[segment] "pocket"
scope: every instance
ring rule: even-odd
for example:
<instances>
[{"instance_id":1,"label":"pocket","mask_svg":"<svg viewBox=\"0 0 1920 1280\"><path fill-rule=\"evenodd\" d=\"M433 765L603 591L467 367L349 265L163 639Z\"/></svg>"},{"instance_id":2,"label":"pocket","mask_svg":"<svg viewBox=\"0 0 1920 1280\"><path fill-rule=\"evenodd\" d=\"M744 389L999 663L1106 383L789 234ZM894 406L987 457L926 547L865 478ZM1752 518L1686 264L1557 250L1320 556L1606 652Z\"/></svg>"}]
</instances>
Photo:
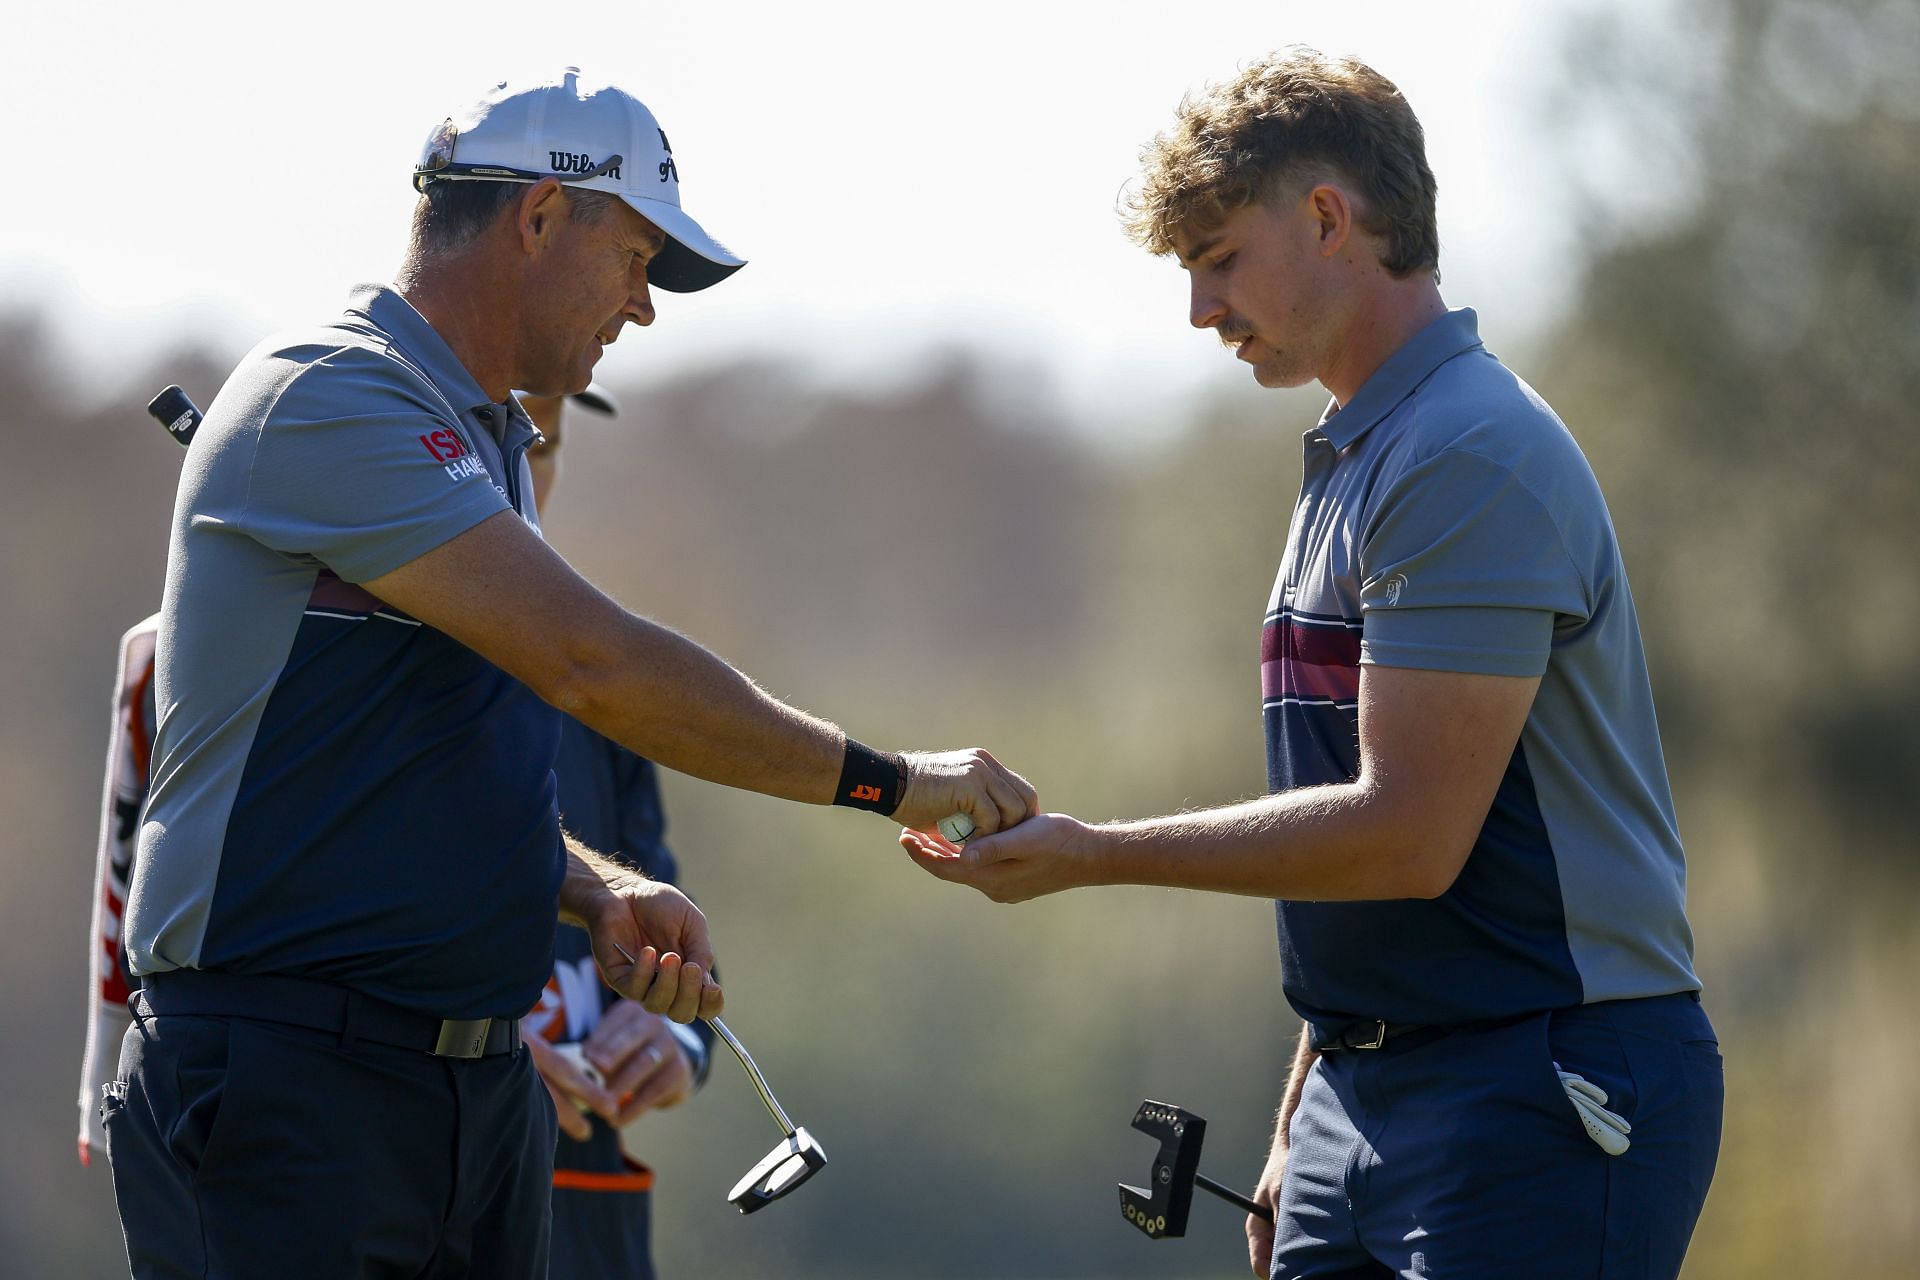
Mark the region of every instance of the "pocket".
<instances>
[{"instance_id":1,"label":"pocket","mask_svg":"<svg viewBox=\"0 0 1920 1280\"><path fill-rule=\"evenodd\" d=\"M192 1177L199 1177L215 1142L228 1091L232 1025L229 1018L180 1018L183 1043L173 1062L174 1115L164 1137L171 1156Z\"/></svg>"},{"instance_id":2,"label":"pocket","mask_svg":"<svg viewBox=\"0 0 1920 1280\"><path fill-rule=\"evenodd\" d=\"M1606 1093L1605 1108L1633 1123L1639 1108L1639 1085L1623 1038L1602 1012L1595 1012L1592 1006L1577 1008L1549 1014L1548 1041L1551 1060L1558 1063L1560 1069L1580 1076ZM1548 1070L1569 1120L1585 1136L1584 1124L1574 1103L1565 1095L1565 1089L1549 1062Z\"/></svg>"}]
</instances>

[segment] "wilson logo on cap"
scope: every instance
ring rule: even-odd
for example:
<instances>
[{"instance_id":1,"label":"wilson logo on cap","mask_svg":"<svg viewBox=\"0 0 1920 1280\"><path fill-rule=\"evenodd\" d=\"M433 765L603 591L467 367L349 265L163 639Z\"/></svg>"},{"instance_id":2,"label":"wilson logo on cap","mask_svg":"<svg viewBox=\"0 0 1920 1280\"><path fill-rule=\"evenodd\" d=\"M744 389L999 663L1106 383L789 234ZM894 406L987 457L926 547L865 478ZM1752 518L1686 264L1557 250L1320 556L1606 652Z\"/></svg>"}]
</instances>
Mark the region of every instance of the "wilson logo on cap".
<instances>
[{"instance_id":1,"label":"wilson logo on cap","mask_svg":"<svg viewBox=\"0 0 1920 1280\"><path fill-rule=\"evenodd\" d=\"M572 173L583 174L592 173L598 167L589 154L560 151L548 151L549 161L555 173ZM621 166L617 163L603 171L605 176L618 181L621 177Z\"/></svg>"}]
</instances>

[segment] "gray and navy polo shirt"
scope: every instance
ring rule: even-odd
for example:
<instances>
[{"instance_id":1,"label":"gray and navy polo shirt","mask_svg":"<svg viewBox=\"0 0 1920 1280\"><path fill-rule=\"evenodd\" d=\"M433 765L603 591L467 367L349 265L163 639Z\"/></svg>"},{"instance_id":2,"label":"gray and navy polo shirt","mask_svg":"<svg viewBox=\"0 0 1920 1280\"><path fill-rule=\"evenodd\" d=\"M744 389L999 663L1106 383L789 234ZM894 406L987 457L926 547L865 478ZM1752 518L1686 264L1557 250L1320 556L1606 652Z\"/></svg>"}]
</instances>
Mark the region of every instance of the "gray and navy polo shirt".
<instances>
[{"instance_id":1,"label":"gray and navy polo shirt","mask_svg":"<svg viewBox=\"0 0 1920 1280\"><path fill-rule=\"evenodd\" d=\"M1358 690L1363 663L1543 679L1484 826L1456 883L1437 900L1276 903L1285 992L1298 1013L1322 1027L1360 1018L1424 1024L1482 1021L1584 1003L1698 990L1684 900L1685 870L1635 611L1610 517L1588 462L1552 409L1480 344L1474 312L1458 309L1436 320L1391 357L1344 407L1334 405L1305 439L1304 482L1262 633L1262 692L1271 790L1350 782L1358 775Z\"/></svg>"},{"instance_id":2,"label":"gray and navy polo shirt","mask_svg":"<svg viewBox=\"0 0 1920 1280\"><path fill-rule=\"evenodd\" d=\"M390 572L500 512L513 510L538 530L524 450L537 434L516 404L494 404L422 316L390 289L363 286L335 324L266 341L243 360L214 402L186 457L174 514L158 650L156 743L125 928L133 971L142 975L181 967L319 978L443 1017L515 1016L533 1005L548 977L563 856L553 794L558 713L493 664L356 585Z\"/></svg>"}]
</instances>

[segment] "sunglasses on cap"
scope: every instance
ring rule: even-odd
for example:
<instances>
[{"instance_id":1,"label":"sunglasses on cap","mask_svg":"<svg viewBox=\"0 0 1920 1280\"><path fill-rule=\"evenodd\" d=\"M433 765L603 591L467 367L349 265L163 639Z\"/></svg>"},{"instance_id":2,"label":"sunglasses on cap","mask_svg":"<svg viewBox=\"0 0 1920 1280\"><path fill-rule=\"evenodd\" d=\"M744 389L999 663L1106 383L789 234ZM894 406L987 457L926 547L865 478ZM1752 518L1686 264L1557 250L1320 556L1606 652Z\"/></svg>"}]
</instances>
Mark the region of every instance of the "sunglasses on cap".
<instances>
[{"instance_id":1,"label":"sunglasses on cap","mask_svg":"<svg viewBox=\"0 0 1920 1280\"><path fill-rule=\"evenodd\" d=\"M434 181L463 180L498 181L532 183L551 178L562 183L577 183L599 177L616 168L622 163L623 157L615 153L587 172L567 174L531 171L496 165L456 164L453 159L455 144L459 135L452 119L448 117L431 133L416 164L412 181L415 191L422 192Z\"/></svg>"}]
</instances>

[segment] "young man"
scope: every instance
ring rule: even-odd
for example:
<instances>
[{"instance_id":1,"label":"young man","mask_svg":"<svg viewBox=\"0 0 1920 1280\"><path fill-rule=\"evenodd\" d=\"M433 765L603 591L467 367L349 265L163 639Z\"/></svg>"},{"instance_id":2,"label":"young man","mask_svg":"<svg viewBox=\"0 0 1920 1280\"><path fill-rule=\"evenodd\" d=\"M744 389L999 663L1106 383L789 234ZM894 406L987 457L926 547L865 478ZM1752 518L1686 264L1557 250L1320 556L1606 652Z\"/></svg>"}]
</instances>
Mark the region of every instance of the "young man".
<instances>
[{"instance_id":1,"label":"young man","mask_svg":"<svg viewBox=\"0 0 1920 1280\"><path fill-rule=\"evenodd\" d=\"M958 810L989 831L1023 820L1036 806L1031 787L980 751L885 755L782 703L687 638L624 610L574 573L541 539L524 455L535 434L510 393L565 394L586 388L603 347L653 318L650 285L688 292L713 285L742 265L680 207L678 164L652 114L633 96L568 72L547 84L503 85L434 130L413 178L422 196L395 287L363 287L336 323L262 343L229 378L188 453L177 501L157 650L155 750L124 927L132 972L144 981L102 1113L134 1274L531 1277L545 1270L555 1116L523 1049L515 1019L533 1007L551 969L554 911L588 928L600 972L619 993L682 1023L722 1008L704 919L685 898L561 840L551 773L562 711L661 765L799 802L868 808L923 828Z\"/></svg>"},{"instance_id":2,"label":"young man","mask_svg":"<svg viewBox=\"0 0 1920 1280\"><path fill-rule=\"evenodd\" d=\"M1549 407L1480 344L1472 311L1448 311L1438 290L1435 188L1418 122L1395 86L1364 65L1298 48L1257 62L1232 82L1183 103L1176 126L1149 147L1129 230L1151 252L1175 255L1191 277L1190 323L1213 330L1268 388L1320 382L1333 401L1305 440L1304 482L1262 633L1261 674L1271 795L1223 808L1096 827L1051 814L959 849L923 832L903 832L902 842L926 870L1010 902L1089 883L1140 883L1275 897L1286 995L1305 1025L1258 1196L1278 1221L1247 1220L1252 1269L1273 1277L1671 1277L1677 1273L1717 1157L1723 1081L1713 1032L1700 1006L1683 903L1684 866L1633 604L1605 503L1584 457Z\"/></svg>"}]
</instances>

